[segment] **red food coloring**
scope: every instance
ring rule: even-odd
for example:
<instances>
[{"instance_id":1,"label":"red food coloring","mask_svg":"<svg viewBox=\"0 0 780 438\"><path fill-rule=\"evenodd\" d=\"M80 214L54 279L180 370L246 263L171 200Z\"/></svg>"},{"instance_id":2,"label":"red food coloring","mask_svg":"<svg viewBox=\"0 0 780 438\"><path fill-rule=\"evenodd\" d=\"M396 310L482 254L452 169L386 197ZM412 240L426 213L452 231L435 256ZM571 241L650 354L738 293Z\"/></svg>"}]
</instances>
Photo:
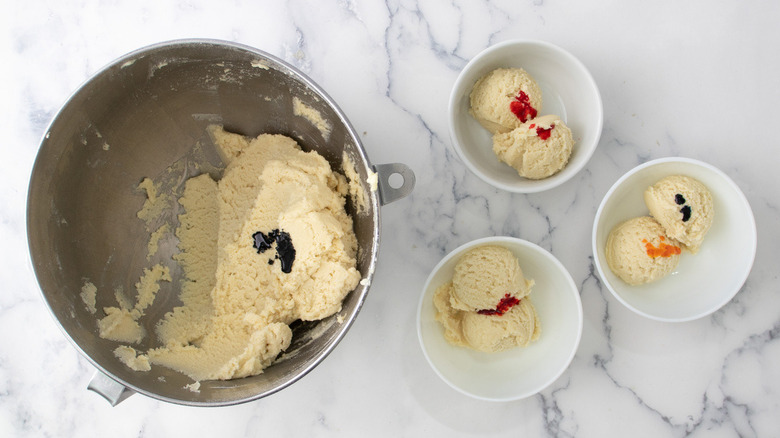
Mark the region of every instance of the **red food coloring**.
<instances>
[{"instance_id":1,"label":"red food coloring","mask_svg":"<svg viewBox=\"0 0 780 438\"><path fill-rule=\"evenodd\" d=\"M510 103L510 110L520 121L524 123L528 120L535 118L537 115L537 110L531 105L529 96L524 91L519 91L517 95Z\"/></svg>"},{"instance_id":2,"label":"red food coloring","mask_svg":"<svg viewBox=\"0 0 780 438\"><path fill-rule=\"evenodd\" d=\"M546 140L550 138L552 129L556 126L552 123L549 128L545 129L541 127L537 127L536 129L537 135L540 139L545 140Z\"/></svg>"},{"instance_id":3,"label":"red food coloring","mask_svg":"<svg viewBox=\"0 0 780 438\"><path fill-rule=\"evenodd\" d=\"M501 316L505 313L512 307L520 303L520 300L514 297L507 293L499 302L495 309L486 309L478 310L477 313L482 315L486 315Z\"/></svg>"}]
</instances>

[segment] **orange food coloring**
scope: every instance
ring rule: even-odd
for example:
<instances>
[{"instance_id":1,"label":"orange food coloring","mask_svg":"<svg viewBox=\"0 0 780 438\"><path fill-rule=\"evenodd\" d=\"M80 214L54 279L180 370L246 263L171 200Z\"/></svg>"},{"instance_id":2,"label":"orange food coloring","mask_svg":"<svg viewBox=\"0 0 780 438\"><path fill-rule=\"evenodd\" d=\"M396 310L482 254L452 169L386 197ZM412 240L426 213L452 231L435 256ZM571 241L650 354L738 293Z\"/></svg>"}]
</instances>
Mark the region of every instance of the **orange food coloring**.
<instances>
[{"instance_id":1,"label":"orange food coloring","mask_svg":"<svg viewBox=\"0 0 780 438\"><path fill-rule=\"evenodd\" d=\"M642 242L645 246L647 255L652 258L663 257L669 257L681 254L681 248L677 246L665 243L665 236L659 236L660 241L658 247L656 247L650 242L646 239L643 239Z\"/></svg>"}]
</instances>

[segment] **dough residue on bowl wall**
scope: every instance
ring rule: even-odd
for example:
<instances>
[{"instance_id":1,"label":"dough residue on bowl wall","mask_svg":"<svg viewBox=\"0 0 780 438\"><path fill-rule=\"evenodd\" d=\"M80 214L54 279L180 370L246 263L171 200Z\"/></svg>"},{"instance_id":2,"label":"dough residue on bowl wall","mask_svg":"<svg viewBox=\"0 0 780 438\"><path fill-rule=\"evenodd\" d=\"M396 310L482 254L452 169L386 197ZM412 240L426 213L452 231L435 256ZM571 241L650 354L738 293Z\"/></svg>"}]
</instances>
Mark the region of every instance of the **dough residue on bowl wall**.
<instances>
[{"instance_id":1,"label":"dough residue on bowl wall","mask_svg":"<svg viewBox=\"0 0 780 438\"><path fill-rule=\"evenodd\" d=\"M253 60L250 65L254 68L259 68L265 70L269 70L269 66L266 60Z\"/></svg>"},{"instance_id":2,"label":"dough residue on bowl wall","mask_svg":"<svg viewBox=\"0 0 780 438\"><path fill-rule=\"evenodd\" d=\"M124 345L119 345L113 352L116 357L123 363L131 369L135 371L148 371L152 369L147 356L142 355L138 355L138 352L134 348Z\"/></svg>"},{"instance_id":3,"label":"dough residue on bowl wall","mask_svg":"<svg viewBox=\"0 0 780 438\"><path fill-rule=\"evenodd\" d=\"M360 176L353 161L346 151L342 155L342 169L348 181L348 188L350 197L358 214L364 213L368 211L369 201L369 195L364 189ZM376 193L378 185L378 175L372 171L368 171L367 182L371 191Z\"/></svg>"},{"instance_id":4,"label":"dough residue on bowl wall","mask_svg":"<svg viewBox=\"0 0 780 438\"><path fill-rule=\"evenodd\" d=\"M160 289L160 281L171 282L170 269L166 266L158 264L149 269L145 269L142 276L136 284L137 296L135 305L131 308L123 301L118 300L120 307L107 307L103 309L106 316L97 321L100 337L111 340L128 343L140 343L146 335L145 331L138 321L143 315L148 306L152 304L157 293Z\"/></svg>"},{"instance_id":5,"label":"dough residue on bowl wall","mask_svg":"<svg viewBox=\"0 0 780 438\"><path fill-rule=\"evenodd\" d=\"M145 222L148 229L151 231L151 225L153 221L161 216L164 210L170 206L170 197L165 193L161 193L158 186L149 178L145 178L137 185L137 190L142 191L146 193L146 199L141 209L137 212L137 217Z\"/></svg>"},{"instance_id":6,"label":"dough residue on bowl wall","mask_svg":"<svg viewBox=\"0 0 780 438\"><path fill-rule=\"evenodd\" d=\"M329 139L332 127L329 121L325 119L319 111L305 104L302 100L297 97L293 97L293 113L297 116L303 117L315 126L320 132L322 136L326 141Z\"/></svg>"},{"instance_id":7,"label":"dough residue on bowl wall","mask_svg":"<svg viewBox=\"0 0 780 438\"><path fill-rule=\"evenodd\" d=\"M153 232L150 237L149 241L147 245L147 260L150 260L157 252L159 248L159 242L164 236L170 232L170 225L166 223L162 225Z\"/></svg>"},{"instance_id":8,"label":"dough residue on bowl wall","mask_svg":"<svg viewBox=\"0 0 780 438\"><path fill-rule=\"evenodd\" d=\"M201 385L199 381L195 381L195 382L185 385L184 388L190 391L195 393L199 393L200 391L200 385Z\"/></svg>"},{"instance_id":9,"label":"dough residue on bowl wall","mask_svg":"<svg viewBox=\"0 0 780 438\"><path fill-rule=\"evenodd\" d=\"M96 314L96 299L97 287L91 282L85 280L84 284L81 290L80 296L82 300L87 307L88 311L92 314Z\"/></svg>"}]
</instances>

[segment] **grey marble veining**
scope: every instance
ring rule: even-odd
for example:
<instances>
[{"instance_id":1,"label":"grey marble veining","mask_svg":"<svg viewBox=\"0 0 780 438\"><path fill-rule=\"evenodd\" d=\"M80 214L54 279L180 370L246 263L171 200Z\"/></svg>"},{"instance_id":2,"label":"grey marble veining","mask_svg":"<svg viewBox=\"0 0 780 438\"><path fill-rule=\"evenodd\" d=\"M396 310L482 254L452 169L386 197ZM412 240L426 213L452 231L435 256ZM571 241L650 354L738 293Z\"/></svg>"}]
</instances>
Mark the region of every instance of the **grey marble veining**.
<instances>
[{"instance_id":1,"label":"grey marble veining","mask_svg":"<svg viewBox=\"0 0 780 438\"><path fill-rule=\"evenodd\" d=\"M780 6L772 2L704 1L613 2L491 1L267 1L51 2L37 1L4 3L0 42L4 62L0 68L0 123L6 136L0 168L0 280L0 436L204 436L559 436L563 437L646 436L780 436L780 283L775 253L780 247L777 157L779 141L771 135L773 121L780 118L780 33L776 32ZM402 162L414 169L418 183L411 197L384 207L380 260L369 297L352 329L328 359L300 381L267 399L228 408L200 409L166 404L136 394L114 408L85 387L95 370L64 337L43 304L27 255L25 206L30 170L46 126L73 90L111 60L147 44L193 36L237 41L279 56L304 71L329 93L350 118L373 163ZM464 397L439 380L422 355L415 330L416 304L429 271L448 252L469 240L492 235L511 235L539 244L560 259L580 289L584 313L583 339L569 369L549 388L529 399L508 403L488 403ZM739 294L717 313L697 321L673 324L650 321L632 313L611 296L596 273L590 243L593 219L601 199L616 179L639 163L666 156L683 156L706 161L727 173L743 191L753 208L760 240L753 270ZM449 92L461 68L483 48L511 38L545 39L570 51L589 68L600 88L604 105L604 127L598 149L585 168L569 182L545 193L522 195L498 191L470 173L451 148L446 115Z\"/></svg>"}]
</instances>

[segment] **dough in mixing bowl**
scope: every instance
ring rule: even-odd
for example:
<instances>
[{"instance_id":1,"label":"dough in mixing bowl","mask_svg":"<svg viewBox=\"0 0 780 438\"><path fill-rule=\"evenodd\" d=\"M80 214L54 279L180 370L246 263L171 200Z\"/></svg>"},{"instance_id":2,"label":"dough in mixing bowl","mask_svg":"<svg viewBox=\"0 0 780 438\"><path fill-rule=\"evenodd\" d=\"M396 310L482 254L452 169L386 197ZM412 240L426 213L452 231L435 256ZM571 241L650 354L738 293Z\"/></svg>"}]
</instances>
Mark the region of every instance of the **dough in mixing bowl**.
<instances>
[{"instance_id":1,"label":"dough in mixing bowl","mask_svg":"<svg viewBox=\"0 0 780 438\"><path fill-rule=\"evenodd\" d=\"M343 298L358 285L361 276L356 267L357 242L350 217L344 209L347 184L343 176L332 171L328 162L316 152L303 152L293 139L280 135L263 135L249 139L213 126L210 131L227 164L223 177L217 182L205 174L189 179L180 203L186 210L177 233L182 251L177 257L185 272L186 280L181 293L182 306L167 314L156 329L163 347L148 351L149 362L181 371L196 380L229 379L258 374L289 346L292 334L288 324L296 320L319 320L340 311Z\"/></svg>"}]
</instances>

